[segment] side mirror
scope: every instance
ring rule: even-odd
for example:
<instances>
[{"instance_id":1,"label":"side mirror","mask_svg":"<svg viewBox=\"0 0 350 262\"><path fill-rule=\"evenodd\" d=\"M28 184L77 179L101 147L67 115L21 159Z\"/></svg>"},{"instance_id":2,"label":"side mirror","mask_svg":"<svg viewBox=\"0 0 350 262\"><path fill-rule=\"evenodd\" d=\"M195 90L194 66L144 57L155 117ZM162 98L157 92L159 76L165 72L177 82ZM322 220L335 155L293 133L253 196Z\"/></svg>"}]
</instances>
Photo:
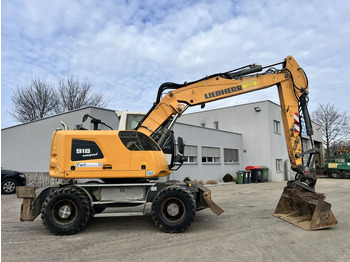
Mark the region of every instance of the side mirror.
<instances>
[{"instance_id":1,"label":"side mirror","mask_svg":"<svg viewBox=\"0 0 350 262\"><path fill-rule=\"evenodd\" d=\"M179 153L183 155L184 154L184 150L185 144L184 145L182 137L178 137L177 141L178 149Z\"/></svg>"}]
</instances>

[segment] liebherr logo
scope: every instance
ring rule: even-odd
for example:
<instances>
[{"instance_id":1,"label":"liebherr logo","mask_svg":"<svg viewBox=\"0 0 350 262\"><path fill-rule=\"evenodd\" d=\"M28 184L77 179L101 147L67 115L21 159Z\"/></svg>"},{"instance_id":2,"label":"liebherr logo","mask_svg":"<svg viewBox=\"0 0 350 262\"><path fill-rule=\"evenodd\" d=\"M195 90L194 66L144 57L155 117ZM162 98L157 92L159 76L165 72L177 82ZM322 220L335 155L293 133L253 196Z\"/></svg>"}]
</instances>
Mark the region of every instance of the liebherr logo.
<instances>
[{"instance_id":1,"label":"liebherr logo","mask_svg":"<svg viewBox=\"0 0 350 262\"><path fill-rule=\"evenodd\" d=\"M207 99L208 99L221 96L232 93L243 90L241 85L237 85L239 86L236 86L220 90L204 94L206 100Z\"/></svg>"}]
</instances>

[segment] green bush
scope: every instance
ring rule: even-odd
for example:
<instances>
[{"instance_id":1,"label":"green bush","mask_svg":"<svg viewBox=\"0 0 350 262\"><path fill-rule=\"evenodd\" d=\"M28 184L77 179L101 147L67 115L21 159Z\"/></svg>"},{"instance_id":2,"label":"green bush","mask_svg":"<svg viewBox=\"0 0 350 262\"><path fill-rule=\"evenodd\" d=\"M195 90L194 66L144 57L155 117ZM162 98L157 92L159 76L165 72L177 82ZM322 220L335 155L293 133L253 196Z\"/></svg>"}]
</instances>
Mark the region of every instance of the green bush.
<instances>
[{"instance_id":1,"label":"green bush","mask_svg":"<svg viewBox=\"0 0 350 262\"><path fill-rule=\"evenodd\" d=\"M223 181L226 182L233 182L233 176L227 173L228 174L225 174L224 178L223 176Z\"/></svg>"},{"instance_id":2,"label":"green bush","mask_svg":"<svg viewBox=\"0 0 350 262\"><path fill-rule=\"evenodd\" d=\"M192 180L188 177L184 178L183 182L191 181Z\"/></svg>"}]
</instances>

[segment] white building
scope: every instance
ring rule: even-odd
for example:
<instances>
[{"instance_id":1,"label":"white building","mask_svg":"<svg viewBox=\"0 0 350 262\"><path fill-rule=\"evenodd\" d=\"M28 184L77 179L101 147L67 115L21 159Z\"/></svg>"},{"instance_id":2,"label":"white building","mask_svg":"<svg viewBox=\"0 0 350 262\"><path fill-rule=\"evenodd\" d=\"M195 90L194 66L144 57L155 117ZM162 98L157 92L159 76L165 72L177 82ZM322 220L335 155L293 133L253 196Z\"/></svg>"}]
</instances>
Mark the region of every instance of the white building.
<instances>
[{"instance_id":1,"label":"white building","mask_svg":"<svg viewBox=\"0 0 350 262\"><path fill-rule=\"evenodd\" d=\"M240 162L244 168L247 166L255 166L257 165L269 167L269 181L278 181L290 178L289 169L289 161L282 120L280 106L270 101L263 101L253 103L211 110L188 114L184 114L178 121L182 123L189 123L204 127L226 131L235 132L242 134L242 158L240 158ZM322 128L313 123L315 147L320 149L321 153L315 162L320 163L323 155L322 136ZM304 150L308 150L310 147L307 136L303 135L303 142Z\"/></svg>"}]
</instances>

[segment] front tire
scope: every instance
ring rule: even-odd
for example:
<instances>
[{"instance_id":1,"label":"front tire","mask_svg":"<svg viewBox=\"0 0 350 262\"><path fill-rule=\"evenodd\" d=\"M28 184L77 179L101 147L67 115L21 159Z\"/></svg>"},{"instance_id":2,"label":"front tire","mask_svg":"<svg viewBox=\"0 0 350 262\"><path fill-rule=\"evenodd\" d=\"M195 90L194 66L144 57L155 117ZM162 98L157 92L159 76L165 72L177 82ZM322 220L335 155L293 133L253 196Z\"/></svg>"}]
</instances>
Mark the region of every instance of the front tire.
<instances>
[{"instance_id":1,"label":"front tire","mask_svg":"<svg viewBox=\"0 0 350 262\"><path fill-rule=\"evenodd\" d=\"M152 216L153 220L157 226L165 232L170 233L178 233L182 232L188 228L194 220L196 212L196 206L195 201L191 193L187 190L183 188L176 186L170 186L165 188L158 193L153 201L152 206Z\"/></svg>"},{"instance_id":2,"label":"front tire","mask_svg":"<svg viewBox=\"0 0 350 262\"><path fill-rule=\"evenodd\" d=\"M11 179L7 179L7 180L2 181L1 186L1 193L4 194L12 194L16 192L16 188L17 184L15 180Z\"/></svg>"},{"instance_id":3,"label":"front tire","mask_svg":"<svg viewBox=\"0 0 350 262\"><path fill-rule=\"evenodd\" d=\"M330 170L329 173L331 178L333 178L337 179L342 178L342 175L340 171L338 170Z\"/></svg>"},{"instance_id":4,"label":"front tire","mask_svg":"<svg viewBox=\"0 0 350 262\"><path fill-rule=\"evenodd\" d=\"M88 199L86 195L81 191L77 189L73 188L62 188L62 189L55 191L48 196L42 206L41 213L42 213L41 217L45 226L55 235L70 235L76 233L82 229L87 223L89 219L91 210L90 204Z\"/></svg>"}]
</instances>

